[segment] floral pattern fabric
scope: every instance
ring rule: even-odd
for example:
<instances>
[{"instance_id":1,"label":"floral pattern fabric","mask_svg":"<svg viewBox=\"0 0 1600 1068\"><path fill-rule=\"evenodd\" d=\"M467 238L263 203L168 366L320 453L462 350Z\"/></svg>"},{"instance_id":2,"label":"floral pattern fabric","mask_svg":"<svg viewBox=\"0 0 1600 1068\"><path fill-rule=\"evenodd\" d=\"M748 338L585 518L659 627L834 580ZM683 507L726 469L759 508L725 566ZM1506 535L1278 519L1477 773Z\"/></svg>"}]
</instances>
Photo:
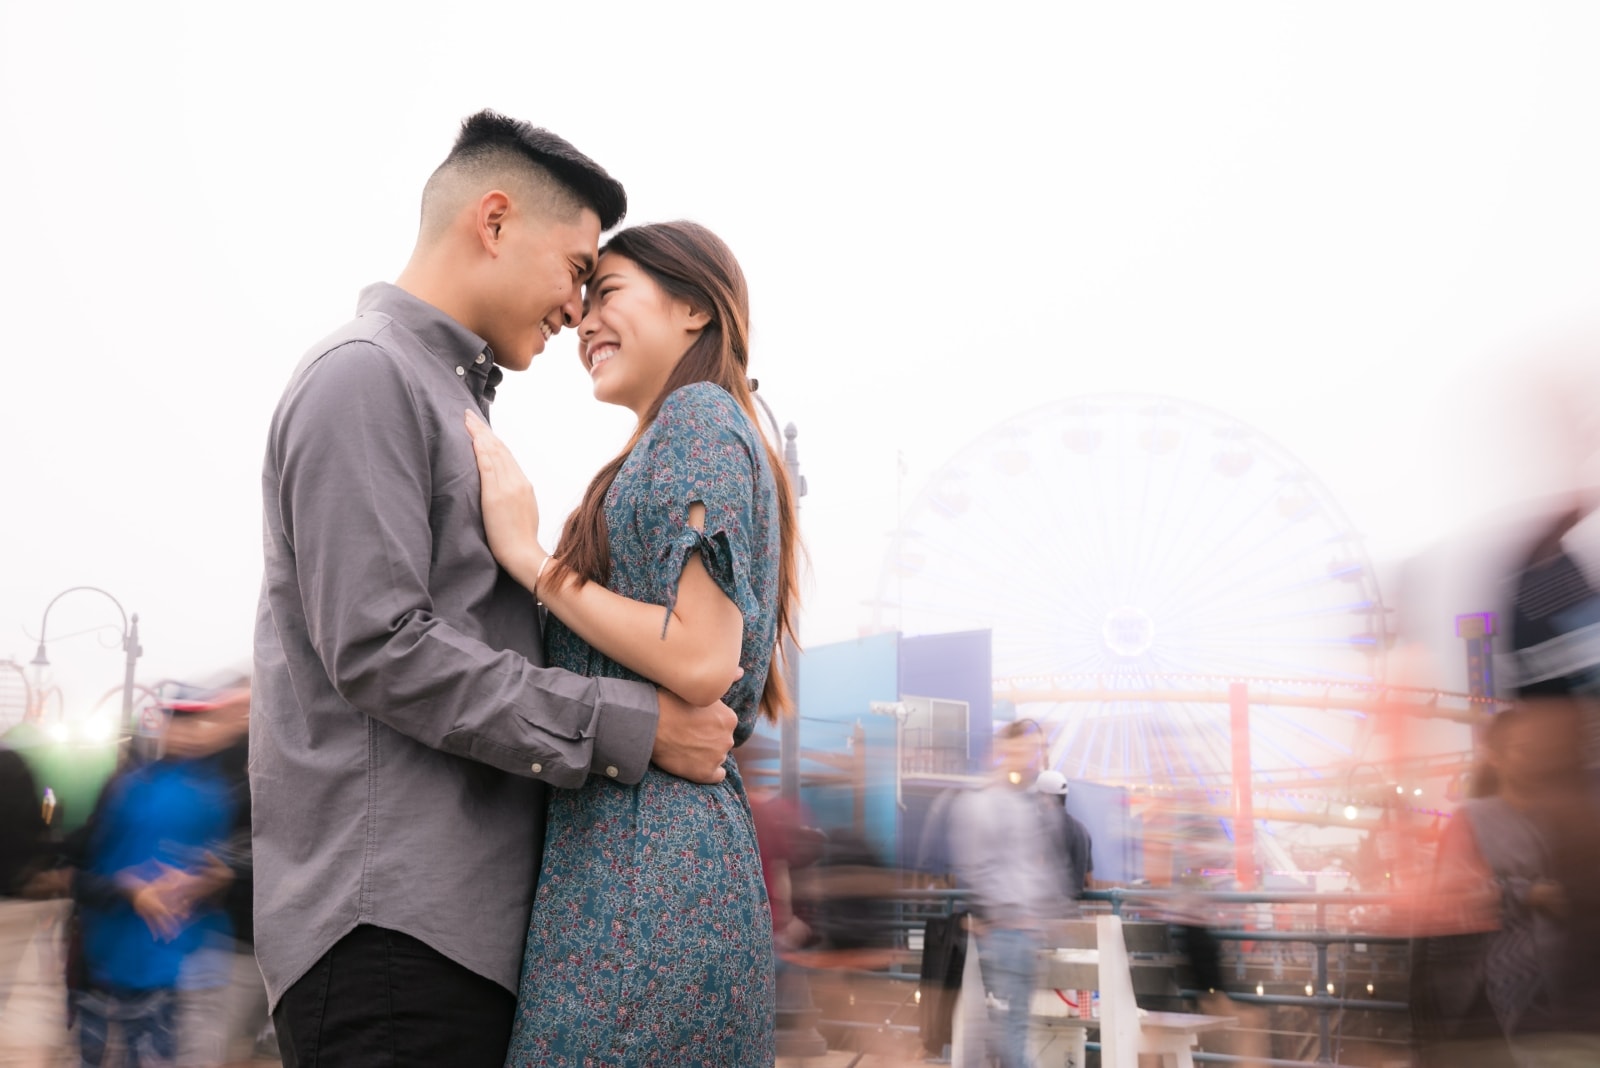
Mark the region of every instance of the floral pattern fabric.
<instances>
[{"instance_id":1,"label":"floral pattern fabric","mask_svg":"<svg viewBox=\"0 0 1600 1068\"><path fill-rule=\"evenodd\" d=\"M774 1064L774 989L771 923L749 805L730 757L727 780L713 787L691 783L650 767L634 787L593 776L582 789L553 791L543 863L528 935L508 1066L545 1068L679 1066L755 1068ZM715 384L697 383L674 391L620 470L605 500L611 559L610 589L630 598L663 606L663 624L668 626L679 578L690 553L699 553L710 574L743 615L742 677L724 699L740 718L735 740L743 743L754 727L777 636L779 536L777 490L758 431L731 396ZM552 617L546 629L549 663L584 675L634 679L638 676L594 650ZM706 508L703 531L688 527L689 508L698 501Z\"/></svg>"}]
</instances>

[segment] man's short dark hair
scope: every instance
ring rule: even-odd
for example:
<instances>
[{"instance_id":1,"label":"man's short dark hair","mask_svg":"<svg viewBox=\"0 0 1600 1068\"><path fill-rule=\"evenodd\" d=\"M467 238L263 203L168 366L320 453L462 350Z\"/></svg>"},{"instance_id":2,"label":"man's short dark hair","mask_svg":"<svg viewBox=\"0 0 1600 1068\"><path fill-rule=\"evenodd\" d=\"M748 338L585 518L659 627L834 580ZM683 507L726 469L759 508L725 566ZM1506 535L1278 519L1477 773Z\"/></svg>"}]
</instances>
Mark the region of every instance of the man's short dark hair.
<instances>
[{"instance_id":1,"label":"man's short dark hair","mask_svg":"<svg viewBox=\"0 0 1600 1068\"><path fill-rule=\"evenodd\" d=\"M1037 721L1030 718L1025 718L1006 723L998 730L998 737L1003 740L1010 740L1035 735L1042 737L1043 733L1042 727Z\"/></svg>"},{"instance_id":2,"label":"man's short dark hair","mask_svg":"<svg viewBox=\"0 0 1600 1068\"><path fill-rule=\"evenodd\" d=\"M548 178L579 205L594 210L604 231L615 227L626 213L626 195L623 186L600 166L561 137L549 131L486 109L464 119L457 140L434 176L454 170L465 170L506 160L524 159L538 177Z\"/></svg>"}]
</instances>

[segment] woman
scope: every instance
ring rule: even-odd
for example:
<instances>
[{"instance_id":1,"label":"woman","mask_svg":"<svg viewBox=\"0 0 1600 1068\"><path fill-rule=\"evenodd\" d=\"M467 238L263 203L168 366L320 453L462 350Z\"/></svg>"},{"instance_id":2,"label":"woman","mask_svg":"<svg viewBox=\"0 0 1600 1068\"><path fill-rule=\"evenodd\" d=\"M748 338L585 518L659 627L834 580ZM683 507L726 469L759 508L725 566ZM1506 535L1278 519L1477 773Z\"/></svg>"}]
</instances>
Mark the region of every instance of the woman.
<instances>
[{"instance_id":1,"label":"woman","mask_svg":"<svg viewBox=\"0 0 1600 1068\"><path fill-rule=\"evenodd\" d=\"M791 632L796 583L793 503L781 464L757 430L748 379L748 298L743 274L727 246L702 226L681 222L625 229L603 249L586 295L578 343L598 399L634 410L639 423L627 447L595 477L551 556L537 543L538 512L533 492L501 443L469 412L468 425L479 459L486 533L500 564L548 607L547 650L550 663L584 675L653 680L697 705L723 700L739 715L736 744L748 738L760 713L776 718L788 700L772 658L781 635ZM581 790L554 792L508 1065L700 1065L740 1068L772 1064L774 999L771 924L749 806L731 758L724 782L707 788L650 769L633 788L597 777Z\"/></svg>"}]
</instances>

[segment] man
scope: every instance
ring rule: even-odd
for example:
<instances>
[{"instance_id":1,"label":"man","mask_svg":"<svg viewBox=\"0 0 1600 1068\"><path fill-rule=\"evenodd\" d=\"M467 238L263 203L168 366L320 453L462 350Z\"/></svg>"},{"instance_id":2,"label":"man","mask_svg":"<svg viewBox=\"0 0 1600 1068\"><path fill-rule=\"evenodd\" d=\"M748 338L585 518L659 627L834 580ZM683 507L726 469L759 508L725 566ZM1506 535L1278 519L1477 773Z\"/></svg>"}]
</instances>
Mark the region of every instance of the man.
<instances>
[{"instance_id":1,"label":"man","mask_svg":"<svg viewBox=\"0 0 1600 1068\"><path fill-rule=\"evenodd\" d=\"M697 710L647 684L585 678L545 667L534 601L494 564L482 529L476 461L462 418L469 406L486 418L503 370L524 370L558 330L580 321L580 289L595 265L599 234L623 217L626 193L603 169L554 134L484 111L467 119L451 152L425 185L417 246L397 282L364 290L356 319L310 350L273 416L264 468L265 574L257 625L250 739L254 829L256 944L285 1064L500 1066L505 1053L542 842L546 786L577 787L592 773L634 783L649 763L698 782L720 781L736 717L722 705Z\"/></svg>"},{"instance_id":2,"label":"man","mask_svg":"<svg viewBox=\"0 0 1600 1068\"><path fill-rule=\"evenodd\" d=\"M1052 924L1071 912L1071 897L1062 891L1067 869L1059 826L1051 807L1032 787L1042 746L1041 734L1033 721L1007 723L995 737L996 771L989 784L954 801L950 815L950 853L957 881L970 892L977 952L985 987L1008 1007L995 1043L1002 1068L1024 1068L1031 1004L1038 981L1037 955ZM963 990L963 999L981 995L982 991Z\"/></svg>"},{"instance_id":3,"label":"man","mask_svg":"<svg viewBox=\"0 0 1600 1068\"><path fill-rule=\"evenodd\" d=\"M1069 789L1068 782L1062 773L1053 769L1047 769L1039 773L1035 783L1035 790L1048 798L1060 797L1061 828L1063 847L1071 871L1072 883L1069 889L1073 899L1081 899L1089 884L1092 871L1092 838L1086 826L1069 812L1065 807Z\"/></svg>"}]
</instances>

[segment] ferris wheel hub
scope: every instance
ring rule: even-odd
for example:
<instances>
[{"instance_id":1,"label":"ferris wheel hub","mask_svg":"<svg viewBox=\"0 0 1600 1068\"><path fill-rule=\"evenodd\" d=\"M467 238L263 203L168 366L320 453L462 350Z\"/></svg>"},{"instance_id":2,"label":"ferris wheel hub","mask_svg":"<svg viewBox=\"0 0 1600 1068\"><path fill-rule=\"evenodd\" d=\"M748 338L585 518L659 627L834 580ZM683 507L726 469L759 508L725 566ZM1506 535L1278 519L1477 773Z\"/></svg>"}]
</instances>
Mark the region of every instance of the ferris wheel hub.
<instances>
[{"instance_id":1,"label":"ferris wheel hub","mask_svg":"<svg viewBox=\"0 0 1600 1068\"><path fill-rule=\"evenodd\" d=\"M1135 606L1127 605L1116 608L1108 613L1102 625L1102 639L1108 651L1119 658L1136 659L1148 653L1155 641L1155 624L1147 612Z\"/></svg>"}]
</instances>

